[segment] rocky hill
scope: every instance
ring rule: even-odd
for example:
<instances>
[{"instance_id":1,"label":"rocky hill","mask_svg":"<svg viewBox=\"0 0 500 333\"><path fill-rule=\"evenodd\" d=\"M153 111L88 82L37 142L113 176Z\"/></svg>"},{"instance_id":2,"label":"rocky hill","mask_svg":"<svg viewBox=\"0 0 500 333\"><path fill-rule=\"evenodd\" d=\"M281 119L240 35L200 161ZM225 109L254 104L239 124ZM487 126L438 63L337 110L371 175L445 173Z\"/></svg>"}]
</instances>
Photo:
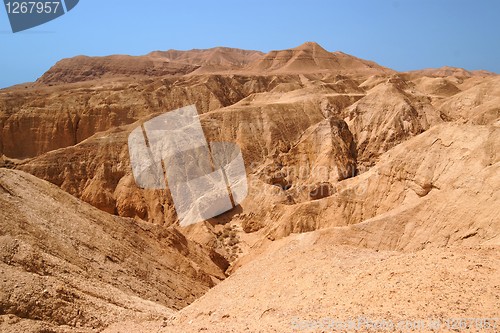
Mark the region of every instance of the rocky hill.
<instances>
[{"instance_id":1,"label":"rocky hill","mask_svg":"<svg viewBox=\"0 0 500 333\"><path fill-rule=\"evenodd\" d=\"M366 75L383 73L388 74L395 72L373 62L364 60L341 52L336 52L332 53L327 51L318 44L313 42L307 42L295 48L286 50L271 51L259 59L248 65L247 70L260 73L261 72L278 73L282 74L287 73L307 73L309 74L318 72L339 73L347 73L351 75L360 74Z\"/></svg>"}]
</instances>

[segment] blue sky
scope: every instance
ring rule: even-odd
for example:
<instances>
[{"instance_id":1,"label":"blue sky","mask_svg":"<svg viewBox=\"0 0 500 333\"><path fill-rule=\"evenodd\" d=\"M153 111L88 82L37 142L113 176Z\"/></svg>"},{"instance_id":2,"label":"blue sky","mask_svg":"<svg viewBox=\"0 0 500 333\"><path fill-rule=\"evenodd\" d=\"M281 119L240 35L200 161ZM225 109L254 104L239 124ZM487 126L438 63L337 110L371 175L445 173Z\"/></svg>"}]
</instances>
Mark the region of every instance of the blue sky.
<instances>
[{"instance_id":1,"label":"blue sky","mask_svg":"<svg viewBox=\"0 0 500 333\"><path fill-rule=\"evenodd\" d=\"M295 47L306 41L316 41L329 51L339 50L397 70L409 70L448 65L473 69L484 69L500 73L500 0L349 0L275 1L271 0L239 1L176 1L160 0L138 1L116 0L80 0L79 5L65 15L51 22L24 32L12 34L4 7L0 8L0 87L35 80L56 62L62 58L83 54L92 56L115 54L142 55L154 50L205 48L224 46L265 51Z\"/></svg>"}]
</instances>

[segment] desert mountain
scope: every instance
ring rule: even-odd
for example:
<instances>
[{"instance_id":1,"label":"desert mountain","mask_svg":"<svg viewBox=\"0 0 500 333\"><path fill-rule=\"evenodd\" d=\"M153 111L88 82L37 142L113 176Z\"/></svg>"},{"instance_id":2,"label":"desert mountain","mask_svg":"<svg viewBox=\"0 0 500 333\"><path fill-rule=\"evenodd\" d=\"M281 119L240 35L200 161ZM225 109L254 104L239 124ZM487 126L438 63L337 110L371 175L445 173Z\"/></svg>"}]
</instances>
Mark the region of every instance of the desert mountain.
<instances>
[{"instance_id":1,"label":"desert mountain","mask_svg":"<svg viewBox=\"0 0 500 333\"><path fill-rule=\"evenodd\" d=\"M383 67L375 63L354 57L341 52L337 52L331 53L327 51L318 44L313 42L307 42L297 47L292 49L276 51L272 51L268 53L248 66L247 70L255 72L284 73L306 73L325 72L346 73L355 74L360 73L365 74L390 73L393 71Z\"/></svg>"},{"instance_id":2,"label":"desert mountain","mask_svg":"<svg viewBox=\"0 0 500 333\"><path fill-rule=\"evenodd\" d=\"M340 52L330 52L310 41L298 47L266 53L226 48L183 51L156 51L144 56L77 57L60 61L35 83L0 90L0 247L3 282L0 304L1 332L89 332L93 330L151 332L283 332L329 317L343 318L359 316L400 320L407 318L498 317L500 286L498 266L500 239L500 221L496 208L499 204L500 99L499 76L451 68L402 73ZM249 187L248 196L237 208L187 228L179 228L170 190L141 189L136 185L130 164L127 138L132 131L155 116L190 104L196 105L207 142L232 142L242 150Z\"/></svg>"},{"instance_id":3,"label":"desert mountain","mask_svg":"<svg viewBox=\"0 0 500 333\"><path fill-rule=\"evenodd\" d=\"M259 74L320 73L334 73L339 74L348 73L352 75L389 74L395 72L373 62L364 60L341 52L328 52L315 42L308 42L293 49L277 51L272 51L267 54L257 51L252 51L233 48L218 47L204 50L196 49L185 51L174 50L162 51L155 51L143 56L135 56L117 55L102 57L95 57L79 56L62 60L57 63L37 80L37 84L48 85L89 81L99 79L111 79L115 80L131 77L135 79L187 75L185 74L248 73L252 75Z\"/></svg>"}]
</instances>

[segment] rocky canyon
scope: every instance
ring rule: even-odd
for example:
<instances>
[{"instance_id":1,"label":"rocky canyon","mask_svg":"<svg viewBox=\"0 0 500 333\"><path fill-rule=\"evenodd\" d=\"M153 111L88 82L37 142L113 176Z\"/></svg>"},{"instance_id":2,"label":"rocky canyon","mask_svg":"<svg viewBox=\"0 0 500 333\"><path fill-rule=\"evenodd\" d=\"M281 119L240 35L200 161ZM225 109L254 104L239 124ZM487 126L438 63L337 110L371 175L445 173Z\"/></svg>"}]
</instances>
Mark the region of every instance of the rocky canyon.
<instances>
[{"instance_id":1,"label":"rocky canyon","mask_svg":"<svg viewBox=\"0 0 500 333\"><path fill-rule=\"evenodd\" d=\"M383 319L392 324L432 318L441 324L433 332L449 332L452 318L474 318L500 325L500 75L451 67L400 72L339 51L331 52L311 41L297 47L266 53L222 47L207 49L155 51L143 56L74 57L57 62L36 81L0 89L0 332L9 332L313 332L332 332L330 317L342 324L361 317L372 321ZM232 142L240 148L245 165L249 194L239 205L226 212L187 227L180 226L170 189L142 189L136 183L130 162L128 137L134 129L163 113L195 104L207 142ZM375 332L380 330L366 325L357 332ZM392 331L406 332L402 326Z\"/></svg>"}]
</instances>

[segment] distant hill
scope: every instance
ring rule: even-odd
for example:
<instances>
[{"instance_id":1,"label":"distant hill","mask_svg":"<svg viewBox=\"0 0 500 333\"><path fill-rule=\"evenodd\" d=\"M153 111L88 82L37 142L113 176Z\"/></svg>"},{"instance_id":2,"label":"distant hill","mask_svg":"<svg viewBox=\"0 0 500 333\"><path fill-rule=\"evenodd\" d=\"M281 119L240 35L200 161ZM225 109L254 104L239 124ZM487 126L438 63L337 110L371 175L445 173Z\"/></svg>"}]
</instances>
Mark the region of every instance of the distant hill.
<instances>
[{"instance_id":1,"label":"distant hill","mask_svg":"<svg viewBox=\"0 0 500 333\"><path fill-rule=\"evenodd\" d=\"M373 62L365 60L340 52L329 52L314 42L307 42L295 48L276 51L272 51L268 53L248 66L246 70L256 73L308 73L323 72L346 73L355 74L360 73L368 75L373 74L392 73L394 71L379 65Z\"/></svg>"}]
</instances>

